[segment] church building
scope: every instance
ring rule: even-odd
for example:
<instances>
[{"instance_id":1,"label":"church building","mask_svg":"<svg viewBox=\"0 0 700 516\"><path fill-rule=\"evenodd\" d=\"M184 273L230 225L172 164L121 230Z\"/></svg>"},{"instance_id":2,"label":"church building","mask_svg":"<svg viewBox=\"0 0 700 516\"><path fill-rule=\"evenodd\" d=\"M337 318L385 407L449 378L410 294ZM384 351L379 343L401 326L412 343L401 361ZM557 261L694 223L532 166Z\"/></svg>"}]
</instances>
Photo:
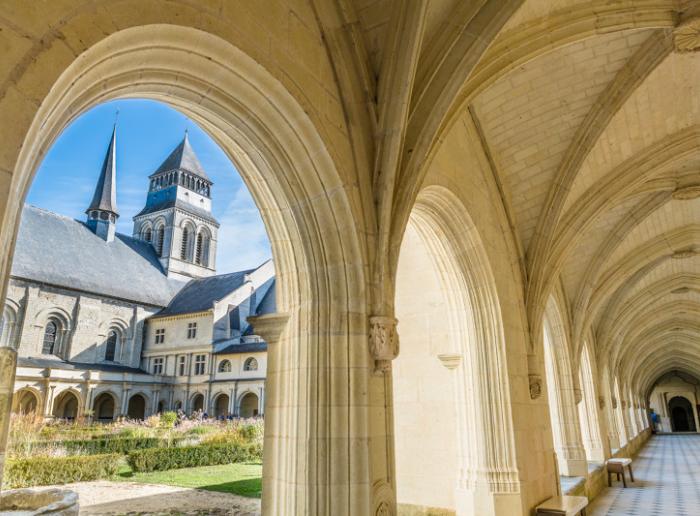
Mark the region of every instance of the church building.
<instances>
[{"instance_id":1,"label":"church building","mask_svg":"<svg viewBox=\"0 0 700 516\"><path fill-rule=\"evenodd\" d=\"M250 270L217 275L215 262L219 224L212 213L211 182L191 146L187 134L150 177L145 207L135 216L132 236L117 233L116 132L114 128L85 223L27 204L23 210L6 301L0 320L0 344L14 346L19 352L13 409L18 412L35 412L46 417L70 418L89 415L104 422L122 416L141 418L166 410L201 411L215 417L263 415L267 344L254 333L246 317L275 312L275 278L272 260Z\"/></svg>"}]
</instances>

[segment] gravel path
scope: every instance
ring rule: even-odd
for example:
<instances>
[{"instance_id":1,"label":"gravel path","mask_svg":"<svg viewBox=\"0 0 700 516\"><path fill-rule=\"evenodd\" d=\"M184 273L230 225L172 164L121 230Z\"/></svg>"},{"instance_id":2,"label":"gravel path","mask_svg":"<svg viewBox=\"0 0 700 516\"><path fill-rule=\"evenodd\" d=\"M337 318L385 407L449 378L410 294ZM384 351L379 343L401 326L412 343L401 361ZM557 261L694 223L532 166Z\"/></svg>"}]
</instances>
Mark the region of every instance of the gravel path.
<instances>
[{"instance_id":1,"label":"gravel path","mask_svg":"<svg viewBox=\"0 0 700 516\"><path fill-rule=\"evenodd\" d=\"M260 514L260 500L223 493L169 486L121 482L97 481L69 484L63 487L76 491L79 495L81 515L140 516L248 516Z\"/></svg>"}]
</instances>

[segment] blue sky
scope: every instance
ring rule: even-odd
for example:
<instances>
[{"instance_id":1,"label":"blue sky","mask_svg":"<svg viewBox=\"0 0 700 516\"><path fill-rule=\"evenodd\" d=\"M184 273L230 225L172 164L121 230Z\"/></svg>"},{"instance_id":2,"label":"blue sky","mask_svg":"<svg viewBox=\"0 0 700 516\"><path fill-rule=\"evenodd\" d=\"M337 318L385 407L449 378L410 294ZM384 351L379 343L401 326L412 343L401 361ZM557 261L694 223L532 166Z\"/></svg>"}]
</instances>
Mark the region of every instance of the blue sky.
<instances>
[{"instance_id":1,"label":"blue sky","mask_svg":"<svg viewBox=\"0 0 700 516\"><path fill-rule=\"evenodd\" d=\"M183 137L186 128L189 133L190 142L204 168L214 183L212 194L213 213L220 223L217 254L217 273L224 273L254 267L271 257L269 243L260 214L234 166L214 141L192 121L177 111L161 103L147 100L119 100L100 105L83 114L64 130L52 147L39 168L26 200L30 204L80 220L85 220L84 212L91 200L109 141L117 110L119 111L117 129L117 202L120 215L116 230L131 236L133 226L132 217L144 207L148 187L148 178Z\"/></svg>"}]
</instances>

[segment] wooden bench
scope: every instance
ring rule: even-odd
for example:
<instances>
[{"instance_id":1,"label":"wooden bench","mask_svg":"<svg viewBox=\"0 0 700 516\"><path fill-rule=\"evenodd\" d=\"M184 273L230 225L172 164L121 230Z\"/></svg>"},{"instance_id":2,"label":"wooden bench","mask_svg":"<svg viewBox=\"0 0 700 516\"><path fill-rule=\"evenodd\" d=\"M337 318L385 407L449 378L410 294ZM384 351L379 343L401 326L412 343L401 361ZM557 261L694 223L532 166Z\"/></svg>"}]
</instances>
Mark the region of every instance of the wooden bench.
<instances>
[{"instance_id":1,"label":"wooden bench","mask_svg":"<svg viewBox=\"0 0 700 516\"><path fill-rule=\"evenodd\" d=\"M610 458L606 463L607 470L608 486L612 487L611 478L611 473L616 473L618 482L620 479L620 475L622 475L622 480L624 488L627 487L624 468L627 467L629 471L631 481L634 482L634 478L632 468L632 460L628 458Z\"/></svg>"},{"instance_id":2,"label":"wooden bench","mask_svg":"<svg viewBox=\"0 0 700 516\"><path fill-rule=\"evenodd\" d=\"M536 507L536 515L563 516L574 516L579 514L585 516L588 503L587 497L583 496L559 496L550 498Z\"/></svg>"}]
</instances>

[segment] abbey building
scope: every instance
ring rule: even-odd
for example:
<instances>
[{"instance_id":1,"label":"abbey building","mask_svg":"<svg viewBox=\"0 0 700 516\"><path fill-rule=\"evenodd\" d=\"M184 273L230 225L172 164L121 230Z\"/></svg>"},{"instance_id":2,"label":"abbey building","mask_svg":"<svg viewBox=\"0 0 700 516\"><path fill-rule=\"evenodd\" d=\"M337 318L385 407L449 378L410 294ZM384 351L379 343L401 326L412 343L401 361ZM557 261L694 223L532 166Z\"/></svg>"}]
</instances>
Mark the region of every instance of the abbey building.
<instances>
[{"instance_id":1,"label":"abbey building","mask_svg":"<svg viewBox=\"0 0 700 516\"><path fill-rule=\"evenodd\" d=\"M0 344L15 346L19 354L13 410L61 418L89 415L103 421L125 415L136 419L167 410L202 411L217 417L233 415L247 417L263 414L267 344L253 333L246 317L275 311L275 276L271 260L254 269L217 275L215 261L219 223L212 213L211 182L191 147L187 134L151 176L145 206L134 218L133 236L117 233L116 151L117 139L115 127L84 223L27 204L23 210L5 306L0 321Z\"/></svg>"}]
</instances>

